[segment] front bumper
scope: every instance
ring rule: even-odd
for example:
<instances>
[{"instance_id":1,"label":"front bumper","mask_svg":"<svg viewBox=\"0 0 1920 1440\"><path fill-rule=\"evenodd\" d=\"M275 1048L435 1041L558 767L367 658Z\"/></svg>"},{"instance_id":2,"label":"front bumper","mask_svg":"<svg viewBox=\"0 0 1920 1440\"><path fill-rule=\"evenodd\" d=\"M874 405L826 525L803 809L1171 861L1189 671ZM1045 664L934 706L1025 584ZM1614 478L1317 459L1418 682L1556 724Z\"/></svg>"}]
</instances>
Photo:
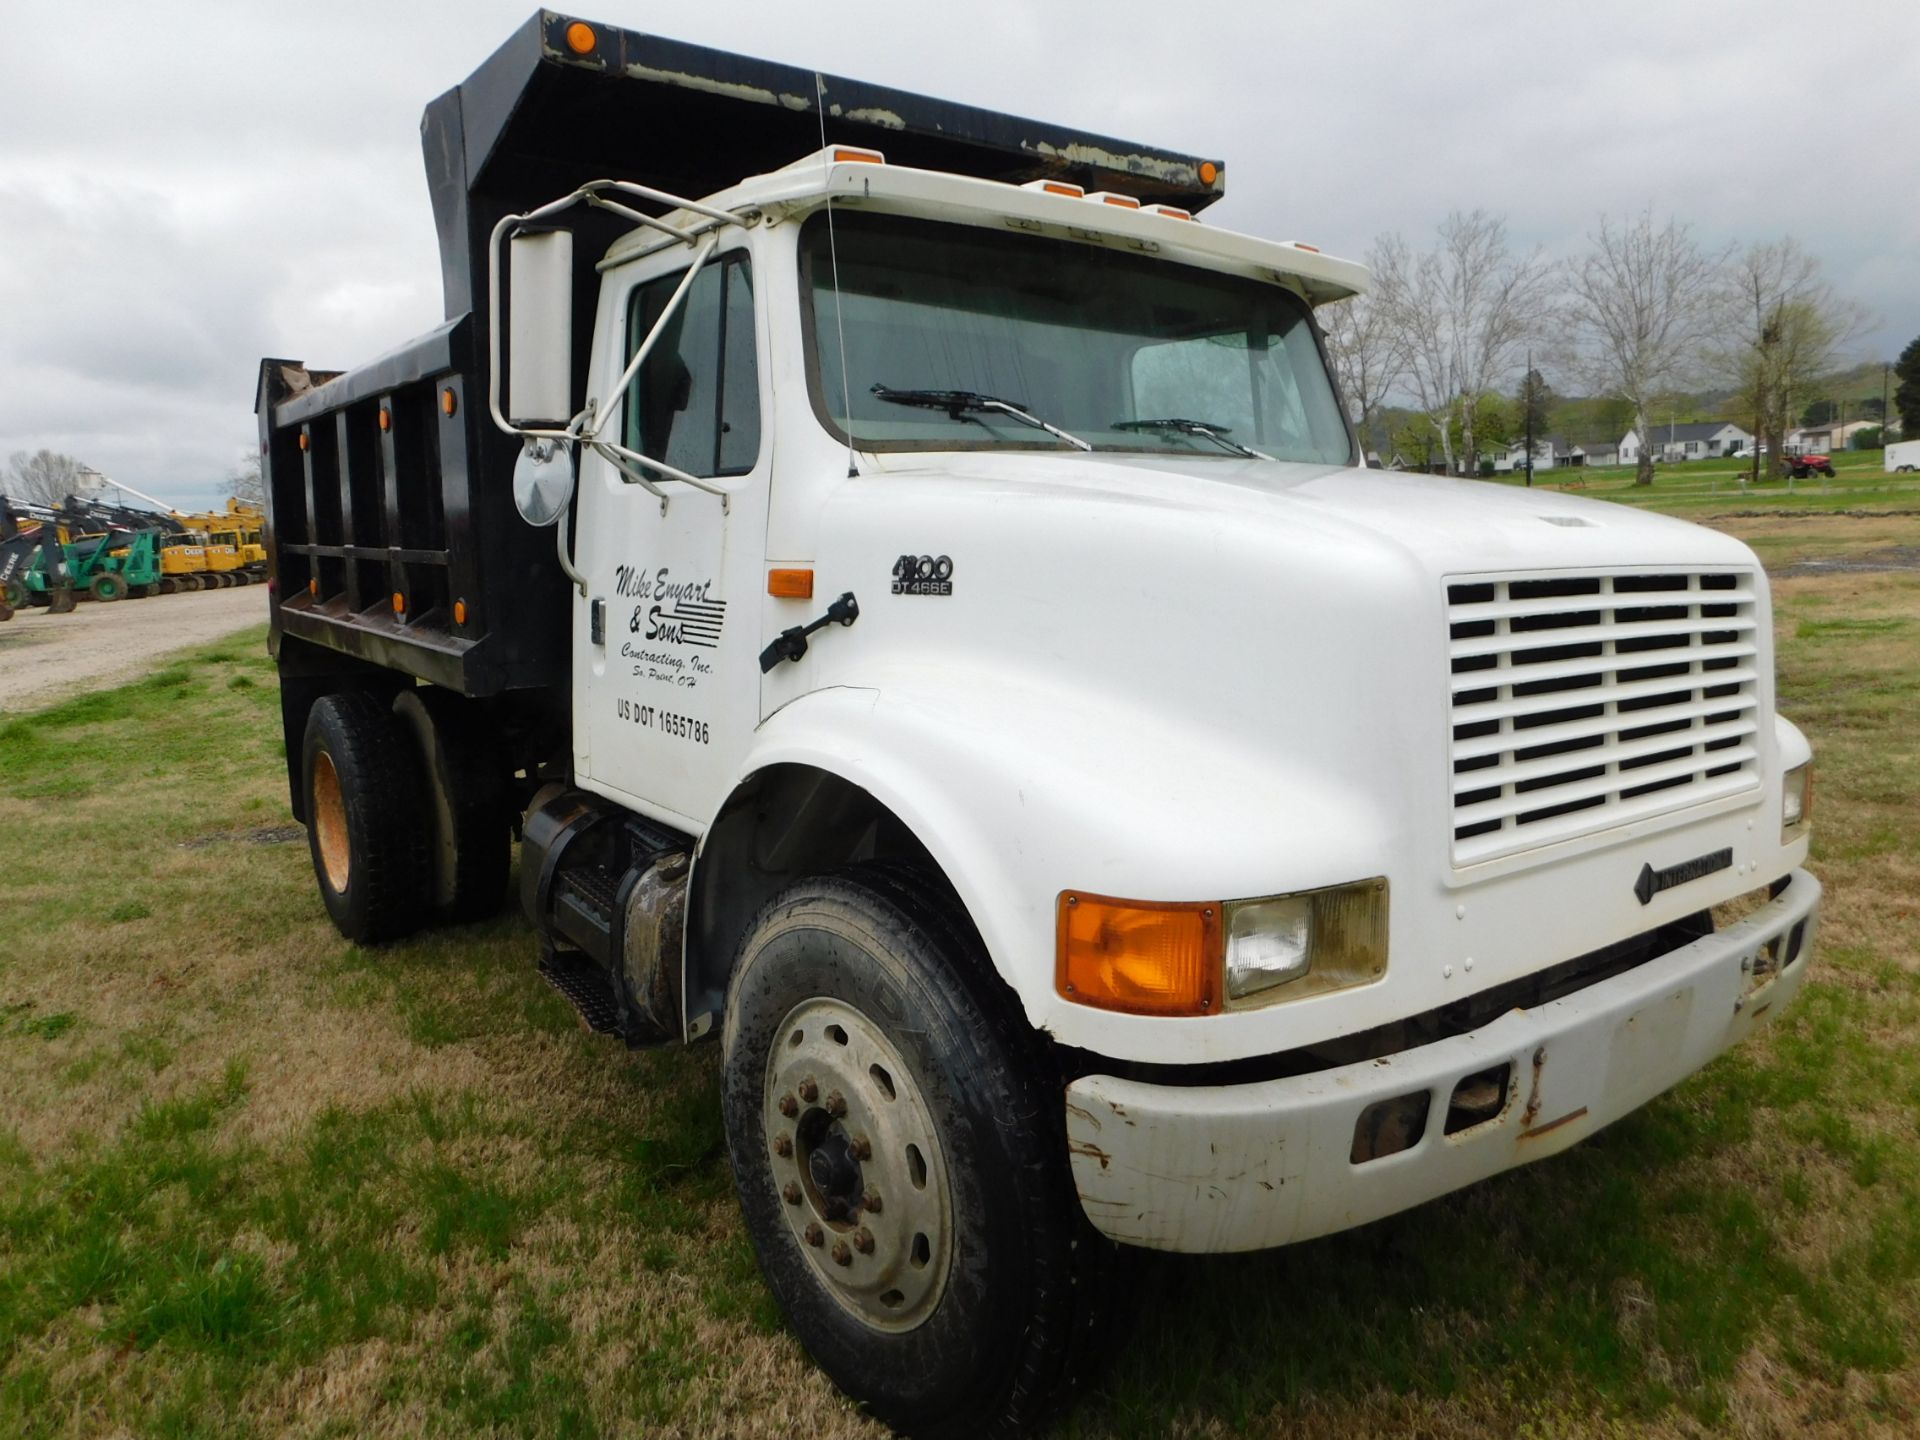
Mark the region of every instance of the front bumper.
<instances>
[{"instance_id":1,"label":"front bumper","mask_svg":"<svg viewBox=\"0 0 1920 1440\"><path fill-rule=\"evenodd\" d=\"M1797 869L1781 894L1737 924L1536 1009L1511 1011L1477 1030L1375 1060L1264 1082L1224 1086L1167 1086L1096 1074L1077 1078L1066 1090L1066 1118L1073 1174L1084 1210L1095 1227L1116 1241L1169 1251L1225 1253L1278 1246L1371 1222L1513 1167L1559 1152L1656 1097L1741 1039L1792 1001L1807 973L1822 887L1810 873ZM1355 1129L1368 1107L1425 1091L1429 1096L1423 1128L1398 1152L1355 1162ZM1456 1084L1504 1064L1509 1067L1505 1101L1492 1117L1452 1134L1444 1133ZM1799 948L1783 963L1797 926Z\"/></svg>"}]
</instances>

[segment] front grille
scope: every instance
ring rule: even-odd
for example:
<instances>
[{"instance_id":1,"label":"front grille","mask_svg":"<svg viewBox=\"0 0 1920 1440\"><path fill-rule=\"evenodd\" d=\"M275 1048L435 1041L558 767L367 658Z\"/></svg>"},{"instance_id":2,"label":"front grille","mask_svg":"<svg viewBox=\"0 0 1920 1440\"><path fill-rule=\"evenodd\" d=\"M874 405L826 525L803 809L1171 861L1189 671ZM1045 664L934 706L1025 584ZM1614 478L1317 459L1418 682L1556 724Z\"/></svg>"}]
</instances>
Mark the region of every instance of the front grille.
<instances>
[{"instance_id":1,"label":"front grille","mask_svg":"<svg viewBox=\"0 0 1920 1440\"><path fill-rule=\"evenodd\" d=\"M1757 600L1748 571L1458 577L1447 582L1451 673L1450 740L1454 864L1463 866L1718 799L1757 786Z\"/></svg>"}]
</instances>

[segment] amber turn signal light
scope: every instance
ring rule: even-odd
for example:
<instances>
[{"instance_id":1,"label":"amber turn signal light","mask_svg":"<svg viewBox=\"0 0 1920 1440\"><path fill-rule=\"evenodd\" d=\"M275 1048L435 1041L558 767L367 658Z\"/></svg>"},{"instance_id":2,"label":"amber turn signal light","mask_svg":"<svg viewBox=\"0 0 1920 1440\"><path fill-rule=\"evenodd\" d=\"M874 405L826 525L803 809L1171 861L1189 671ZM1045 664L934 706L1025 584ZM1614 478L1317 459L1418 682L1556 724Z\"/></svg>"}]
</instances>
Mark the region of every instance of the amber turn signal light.
<instances>
[{"instance_id":1,"label":"amber turn signal light","mask_svg":"<svg viewBox=\"0 0 1920 1440\"><path fill-rule=\"evenodd\" d=\"M772 597L790 599L811 599L814 592L814 571L810 568L777 568L769 571L767 579L767 593Z\"/></svg>"},{"instance_id":2,"label":"amber turn signal light","mask_svg":"<svg viewBox=\"0 0 1920 1440\"><path fill-rule=\"evenodd\" d=\"M1219 1012L1220 1004L1221 948L1220 906L1213 902L1175 903L1131 901L1064 891L1058 901L1056 986L1063 998L1097 1008L1155 1016L1195 1016Z\"/></svg>"}]
</instances>

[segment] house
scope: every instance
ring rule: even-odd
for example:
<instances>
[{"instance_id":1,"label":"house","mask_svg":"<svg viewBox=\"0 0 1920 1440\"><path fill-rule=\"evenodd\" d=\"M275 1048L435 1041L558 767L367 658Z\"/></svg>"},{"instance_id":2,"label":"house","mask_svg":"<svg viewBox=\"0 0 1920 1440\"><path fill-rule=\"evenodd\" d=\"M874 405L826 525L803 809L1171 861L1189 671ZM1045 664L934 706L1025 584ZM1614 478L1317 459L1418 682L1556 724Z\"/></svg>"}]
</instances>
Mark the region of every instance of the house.
<instances>
[{"instance_id":1,"label":"house","mask_svg":"<svg viewBox=\"0 0 1920 1440\"><path fill-rule=\"evenodd\" d=\"M1805 426L1789 431L1784 447L1787 454L1830 453L1848 448L1854 435L1862 430L1874 428L1880 423L1869 419L1857 419L1844 422L1836 420L1816 426Z\"/></svg>"},{"instance_id":2,"label":"house","mask_svg":"<svg viewBox=\"0 0 1920 1440\"><path fill-rule=\"evenodd\" d=\"M1594 441L1584 445L1585 464L1589 466L1612 466L1621 463L1618 444L1611 441Z\"/></svg>"},{"instance_id":3,"label":"house","mask_svg":"<svg viewBox=\"0 0 1920 1440\"><path fill-rule=\"evenodd\" d=\"M1754 441L1753 434L1729 421L1650 424L1649 442L1655 462L1667 462L1714 458L1737 453L1748 448ZM1637 432L1630 430L1618 445L1618 461L1622 464L1638 464L1641 452L1641 440Z\"/></svg>"},{"instance_id":4,"label":"house","mask_svg":"<svg viewBox=\"0 0 1920 1440\"><path fill-rule=\"evenodd\" d=\"M1535 473L1561 467L1578 466L1587 463L1585 451L1560 437L1536 436L1533 443L1533 466ZM1492 468L1499 473L1522 471L1526 468L1527 444L1522 438L1511 443L1504 452L1492 457Z\"/></svg>"}]
</instances>

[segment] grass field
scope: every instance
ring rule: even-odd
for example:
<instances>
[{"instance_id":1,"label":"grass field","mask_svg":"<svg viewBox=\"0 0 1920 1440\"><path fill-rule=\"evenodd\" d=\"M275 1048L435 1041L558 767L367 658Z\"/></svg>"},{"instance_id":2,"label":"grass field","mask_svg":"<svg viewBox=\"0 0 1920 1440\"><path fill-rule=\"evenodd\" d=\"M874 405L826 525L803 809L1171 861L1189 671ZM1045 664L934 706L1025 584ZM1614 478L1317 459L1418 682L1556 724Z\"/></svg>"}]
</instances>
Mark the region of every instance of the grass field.
<instances>
[{"instance_id":1,"label":"grass field","mask_svg":"<svg viewBox=\"0 0 1920 1440\"><path fill-rule=\"evenodd\" d=\"M533 972L531 937L516 917L371 953L344 944L323 918L299 832L288 833L273 672L254 631L168 666L148 681L0 724L0 1435L877 1435L830 1389L785 1331L760 1282L732 1202L719 1129L714 1048L633 1055L586 1037ZM1830 895L1813 981L1782 1021L1655 1104L1563 1156L1349 1235L1252 1258L1142 1261L1142 1314L1102 1383L1065 1426L1067 1436L1914 1434L1920 1412L1920 572L1895 570L1783 578L1775 584L1782 708L1812 734L1820 759L1813 859ZM1811 499L1718 523L1757 544L1770 566L1920 545L1920 517L1835 515Z\"/></svg>"}]
</instances>

